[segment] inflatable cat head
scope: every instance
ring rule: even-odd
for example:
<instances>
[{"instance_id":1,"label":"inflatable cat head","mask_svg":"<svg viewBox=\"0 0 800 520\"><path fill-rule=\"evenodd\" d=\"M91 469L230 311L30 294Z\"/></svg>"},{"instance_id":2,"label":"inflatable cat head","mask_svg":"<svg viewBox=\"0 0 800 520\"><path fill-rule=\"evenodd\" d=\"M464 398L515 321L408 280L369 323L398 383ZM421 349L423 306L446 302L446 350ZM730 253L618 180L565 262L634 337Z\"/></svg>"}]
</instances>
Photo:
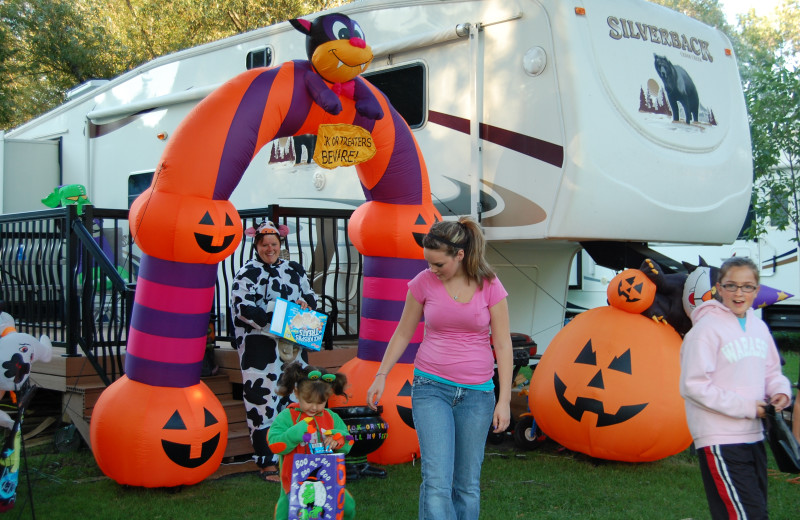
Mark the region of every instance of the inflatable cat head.
<instances>
[{"instance_id":1,"label":"inflatable cat head","mask_svg":"<svg viewBox=\"0 0 800 520\"><path fill-rule=\"evenodd\" d=\"M334 13L318 17L311 22L303 19L293 19L289 21L297 30L306 35L306 46L307 56L316 71L326 80L333 83L343 83L351 80L366 70L373 58L371 47L366 43L364 33L356 21L343 14Z\"/></svg>"}]
</instances>

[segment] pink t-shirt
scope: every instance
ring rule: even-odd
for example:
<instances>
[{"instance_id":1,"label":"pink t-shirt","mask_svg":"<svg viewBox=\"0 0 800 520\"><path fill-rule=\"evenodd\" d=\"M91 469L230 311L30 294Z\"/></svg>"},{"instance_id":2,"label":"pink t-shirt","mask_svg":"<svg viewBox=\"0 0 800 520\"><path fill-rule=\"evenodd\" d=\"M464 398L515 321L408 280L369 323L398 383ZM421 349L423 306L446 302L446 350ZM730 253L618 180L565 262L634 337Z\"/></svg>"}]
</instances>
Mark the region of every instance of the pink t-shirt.
<instances>
[{"instance_id":1,"label":"pink t-shirt","mask_svg":"<svg viewBox=\"0 0 800 520\"><path fill-rule=\"evenodd\" d=\"M423 307L425 322L424 336L415 358L415 367L420 370L460 384L476 385L485 383L492 378L494 371L494 359L490 343L490 308L505 298L508 294L496 276L492 282L485 282L483 288L477 290L469 302L459 302L452 299L441 282L429 269L425 269L408 283L411 294Z\"/></svg>"}]
</instances>

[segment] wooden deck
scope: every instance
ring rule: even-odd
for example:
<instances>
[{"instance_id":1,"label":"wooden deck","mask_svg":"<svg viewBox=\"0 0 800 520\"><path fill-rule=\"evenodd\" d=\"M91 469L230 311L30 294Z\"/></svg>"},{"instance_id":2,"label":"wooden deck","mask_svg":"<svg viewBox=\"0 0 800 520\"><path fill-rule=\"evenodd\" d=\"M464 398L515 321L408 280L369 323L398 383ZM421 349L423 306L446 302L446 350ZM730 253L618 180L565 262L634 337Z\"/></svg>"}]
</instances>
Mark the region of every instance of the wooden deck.
<instances>
[{"instance_id":1,"label":"wooden deck","mask_svg":"<svg viewBox=\"0 0 800 520\"><path fill-rule=\"evenodd\" d=\"M92 411L100 395L105 387L86 357L66 357L64 349L55 348L52 360L47 363L33 363L30 378L38 387L62 393L61 414L61 421L75 424L86 444L90 446L89 427ZM240 397L242 380L237 351L229 346L219 346L215 351L215 358L220 371L214 376L200 378L211 389L220 401L226 413L229 427L227 448L224 457L229 458L253 454L246 422L245 409ZM333 370L337 369L356 355L357 349L354 344L339 344L332 349L309 353L310 364Z\"/></svg>"}]
</instances>

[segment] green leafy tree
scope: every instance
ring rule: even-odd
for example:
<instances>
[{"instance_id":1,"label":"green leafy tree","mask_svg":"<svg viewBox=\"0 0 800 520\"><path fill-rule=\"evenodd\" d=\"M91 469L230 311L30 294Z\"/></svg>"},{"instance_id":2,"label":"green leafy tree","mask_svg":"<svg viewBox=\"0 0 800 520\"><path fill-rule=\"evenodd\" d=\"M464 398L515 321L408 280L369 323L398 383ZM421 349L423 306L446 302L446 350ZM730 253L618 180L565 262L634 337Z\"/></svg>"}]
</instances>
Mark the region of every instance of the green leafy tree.
<instances>
[{"instance_id":1,"label":"green leafy tree","mask_svg":"<svg viewBox=\"0 0 800 520\"><path fill-rule=\"evenodd\" d=\"M695 19L724 31L729 35L731 31L731 28L727 21L721 6L718 0L650 0L650 1L682 13Z\"/></svg>"},{"instance_id":2,"label":"green leafy tree","mask_svg":"<svg viewBox=\"0 0 800 520\"><path fill-rule=\"evenodd\" d=\"M143 63L163 55L345 3L347 0L173 0L166 2L158 0L0 0L0 70L3 78L0 93L0 129L12 128L62 103L68 90L90 79L111 79Z\"/></svg>"},{"instance_id":3,"label":"green leafy tree","mask_svg":"<svg viewBox=\"0 0 800 520\"><path fill-rule=\"evenodd\" d=\"M68 89L89 79L108 77L123 65L107 50L112 47L112 38L94 17L90 2L83 0L8 0L0 3L0 16L2 20L4 45L0 61L3 65L4 94L0 100L1 127L6 128L20 123L61 103Z\"/></svg>"},{"instance_id":4,"label":"green leafy tree","mask_svg":"<svg viewBox=\"0 0 800 520\"><path fill-rule=\"evenodd\" d=\"M800 81L797 68L800 63L800 0L785 0L772 17L758 17L753 9L739 16L735 27L728 24L717 0L651 0L721 29L730 37L736 53L748 111L752 145L754 186L751 204L751 222L745 232L748 237L755 238L764 234L771 226L780 230L793 229L796 239L800 239L800 214L798 200L800 185Z\"/></svg>"},{"instance_id":5,"label":"green leafy tree","mask_svg":"<svg viewBox=\"0 0 800 520\"><path fill-rule=\"evenodd\" d=\"M0 23L0 78L11 78L13 71L13 66L12 61L15 51L12 45L13 41L13 36L5 23ZM11 99L14 94L14 88L8 80L0 82L0 100L4 100ZM12 114L11 106L4 102L0 102L0 128L2 128L6 122L11 120ZM0 14L0 22L2 22L2 14Z\"/></svg>"},{"instance_id":6,"label":"green leafy tree","mask_svg":"<svg viewBox=\"0 0 800 520\"><path fill-rule=\"evenodd\" d=\"M251 0L219 0L212 2L205 0L174 0L167 2L160 0L135 0L115 1L105 0L105 10L117 20L118 34L131 50L135 48L140 61L146 61L165 54L270 25L295 17L346 3L346 1L318 0L307 1L295 0L273 0L268 2Z\"/></svg>"},{"instance_id":7,"label":"green leafy tree","mask_svg":"<svg viewBox=\"0 0 800 520\"><path fill-rule=\"evenodd\" d=\"M797 73L800 62L800 0L786 0L779 9L776 17L769 19L757 17L752 11L739 19L739 27L743 41L748 51L746 58L748 66L743 74L753 146L754 174L754 188L752 200L753 220L747 232L750 237L760 236L771 227L794 230L795 240L800 240L800 206L798 200L800 178L800 78Z\"/></svg>"}]
</instances>

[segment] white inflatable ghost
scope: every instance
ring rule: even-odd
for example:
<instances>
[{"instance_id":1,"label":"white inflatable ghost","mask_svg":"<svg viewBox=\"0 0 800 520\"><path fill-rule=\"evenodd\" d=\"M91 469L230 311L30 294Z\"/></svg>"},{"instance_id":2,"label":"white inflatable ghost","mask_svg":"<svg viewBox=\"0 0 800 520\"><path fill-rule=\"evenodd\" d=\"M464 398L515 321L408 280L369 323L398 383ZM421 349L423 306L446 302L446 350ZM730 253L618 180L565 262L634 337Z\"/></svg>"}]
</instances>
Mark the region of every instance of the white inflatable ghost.
<instances>
[{"instance_id":1,"label":"white inflatable ghost","mask_svg":"<svg viewBox=\"0 0 800 520\"><path fill-rule=\"evenodd\" d=\"M35 361L48 362L52 357L52 345L50 340L46 335L42 335L38 340L29 334L17 332L13 318L8 313L0 312L0 398L7 391L17 391L28 379L31 369L31 364ZM11 429L15 423L7 413L0 411L0 426Z\"/></svg>"}]
</instances>

